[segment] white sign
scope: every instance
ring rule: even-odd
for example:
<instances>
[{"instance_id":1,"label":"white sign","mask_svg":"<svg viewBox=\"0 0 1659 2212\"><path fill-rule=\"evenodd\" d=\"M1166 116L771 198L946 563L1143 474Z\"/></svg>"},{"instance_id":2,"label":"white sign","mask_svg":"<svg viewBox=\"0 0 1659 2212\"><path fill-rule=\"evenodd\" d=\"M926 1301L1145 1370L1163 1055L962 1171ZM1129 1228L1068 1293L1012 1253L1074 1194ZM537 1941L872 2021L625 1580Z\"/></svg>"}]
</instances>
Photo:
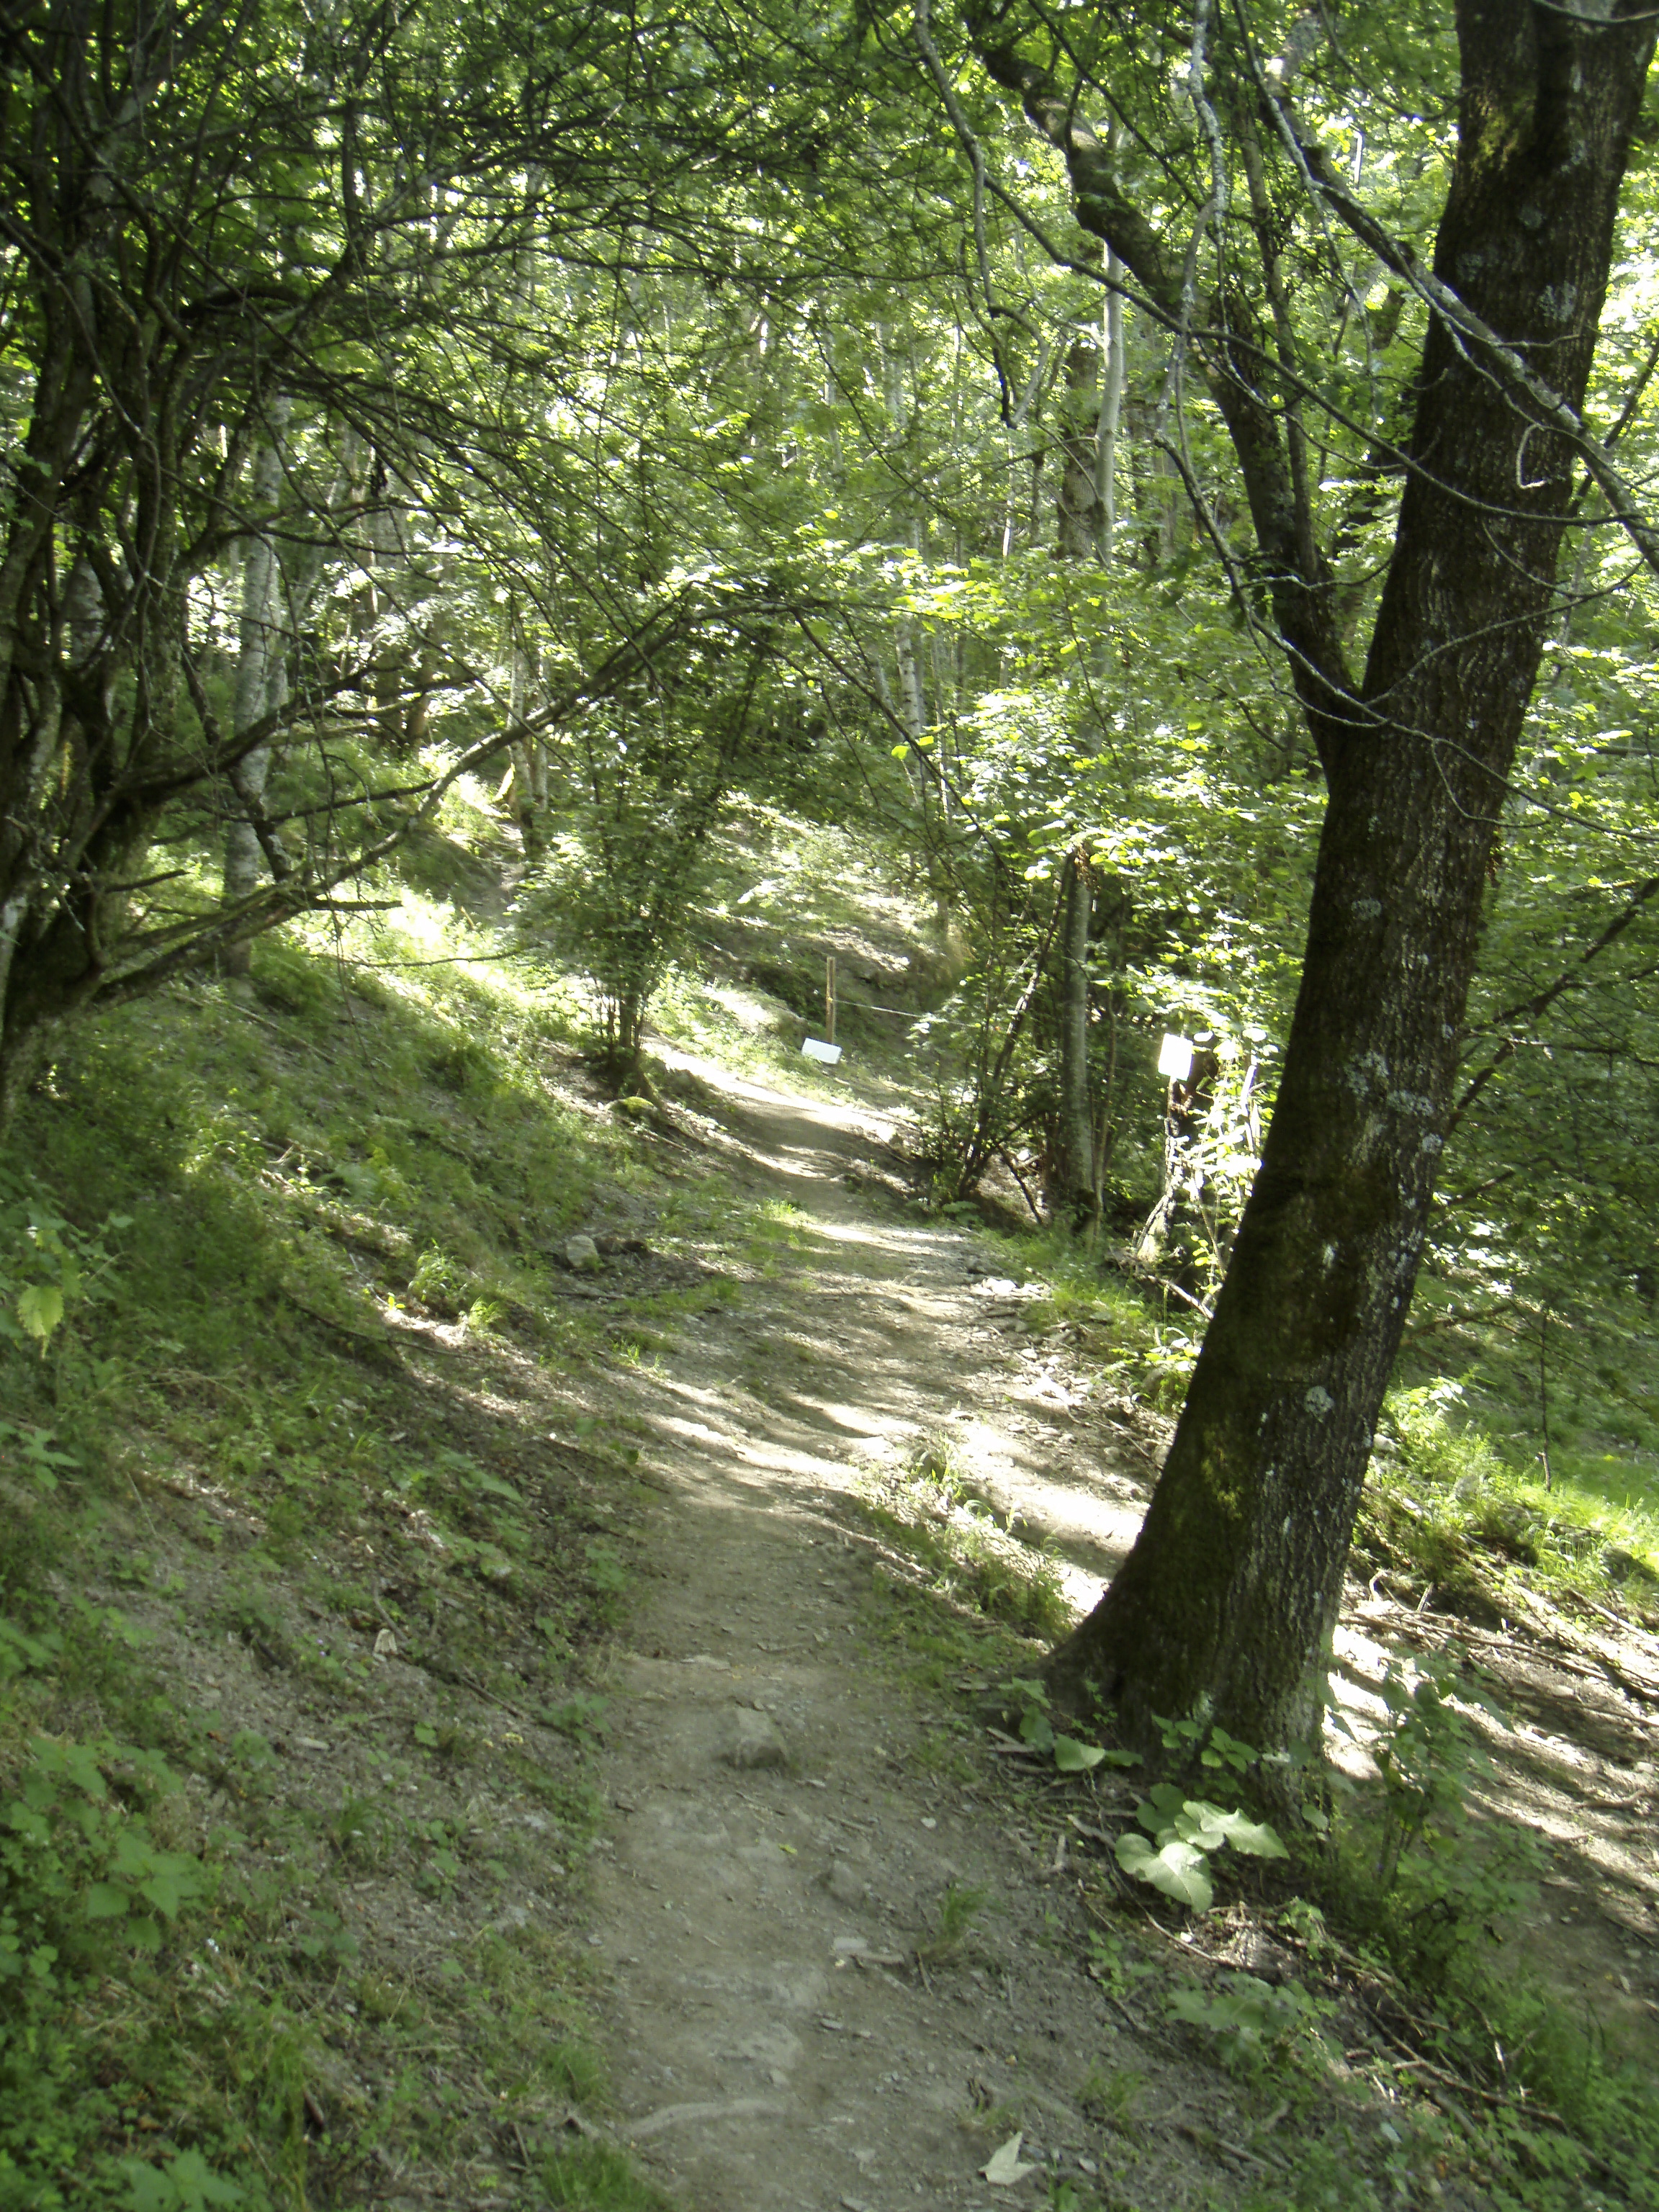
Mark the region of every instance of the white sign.
<instances>
[{"instance_id":1,"label":"white sign","mask_svg":"<svg viewBox=\"0 0 1659 2212\"><path fill-rule=\"evenodd\" d=\"M1191 1041L1181 1036L1165 1033L1163 1037L1158 1066L1159 1073L1174 1082L1185 1082L1190 1075L1194 1059L1194 1047Z\"/></svg>"},{"instance_id":2,"label":"white sign","mask_svg":"<svg viewBox=\"0 0 1659 2212\"><path fill-rule=\"evenodd\" d=\"M804 1055L812 1060L831 1066L836 1064L842 1056L842 1047L808 1036L804 1042L801 1048Z\"/></svg>"}]
</instances>

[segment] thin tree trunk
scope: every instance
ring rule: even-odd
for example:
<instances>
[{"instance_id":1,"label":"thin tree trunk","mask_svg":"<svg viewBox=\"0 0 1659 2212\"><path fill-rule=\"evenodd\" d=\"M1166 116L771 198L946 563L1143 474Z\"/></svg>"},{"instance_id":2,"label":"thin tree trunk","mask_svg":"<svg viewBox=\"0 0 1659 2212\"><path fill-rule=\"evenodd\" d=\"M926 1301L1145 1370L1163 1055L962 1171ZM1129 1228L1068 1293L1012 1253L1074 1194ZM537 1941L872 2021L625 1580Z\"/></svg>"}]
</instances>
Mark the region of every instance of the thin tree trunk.
<instances>
[{"instance_id":1,"label":"thin tree trunk","mask_svg":"<svg viewBox=\"0 0 1659 2212\"><path fill-rule=\"evenodd\" d=\"M1101 353L1096 345L1079 341L1069 348L1065 362L1066 386L1060 416L1061 478L1057 503L1057 554L1061 559L1086 560L1097 555L1103 527L1097 487L1100 465L1101 410Z\"/></svg>"},{"instance_id":2,"label":"thin tree trunk","mask_svg":"<svg viewBox=\"0 0 1659 2212\"><path fill-rule=\"evenodd\" d=\"M252 471L249 504L260 526L243 541L242 599L239 630L239 654L233 707L233 732L239 740L267 716L285 694L286 635L281 599L281 574L271 528L282 494L284 471L282 443L292 405L287 397L279 397L270 407L266 441L258 448ZM222 904L233 908L251 896L263 878L263 855L253 824L245 813L227 824L222 873ZM263 800L272 756L269 738L242 756L238 776L244 798L257 805ZM246 977L251 970L251 939L228 945L222 957L222 971L230 977Z\"/></svg>"},{"instance_id":3,"label":"thin tree trunk","mask_svg":"<svg viewBox=\"0 0 1659 2212\"><path fill-rule=\"evenodd\" d=\"M1065 907L1061 946L1061 1066L1057 1201L1064 1206L1086 1210L1092 1205L1094 1187L1092 1117L1091 1111L1088 1064L1090 993L1088 959L1091 889L1088 860L1081 851L1073 851L1066 862Z\"/></svg>"},{"instance_id":4,"label":"thin tree trunk","mask_svg":"<svg viewBox=\"0 0 1659 2212\"><path fill-rule=\"evenodd\" d=\"M1110 568L1114 557L1116 523L1116 476L1117 448L1126 374L1122 301L1116 290L1108 290L1103 325L1103 391L1098 420L1095 481L1095 504L1099 520L1098 553L1103 567ZM1123 265L1115 252L1108 251L1106 270L1109 285L1122 279Z\"/></svg>"},{"instance_id":5,"label":"thin tree trunk","mask_svg":"<svg viewBox=\"0 0 1659 2212\"><path fill-rule=\"evenodd\" d=\"M526 863L534 866L546 852L546 776L540 744L534 737L519 736L508 746L512 767L509 802L519 827L523 854ZM516 726L526 714L535 680L534 656L515 631L510 649L509 726Z\"/></svg>"}]
</instances>

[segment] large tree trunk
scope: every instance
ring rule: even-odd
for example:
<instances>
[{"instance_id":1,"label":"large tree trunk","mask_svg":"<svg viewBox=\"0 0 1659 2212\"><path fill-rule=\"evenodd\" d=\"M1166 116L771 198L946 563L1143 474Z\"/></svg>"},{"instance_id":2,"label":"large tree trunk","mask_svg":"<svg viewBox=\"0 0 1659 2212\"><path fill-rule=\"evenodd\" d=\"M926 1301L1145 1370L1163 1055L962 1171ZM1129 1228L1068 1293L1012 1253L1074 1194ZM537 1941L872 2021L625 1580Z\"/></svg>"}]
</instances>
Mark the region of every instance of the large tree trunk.
<instances>
[{"instance_id":1,"label":"large tree trunk","mask_svg":"<svg viewBox=\"0 0 1659 2212\"><path fill-rule=\"evenodd\" d=\"M1304 970L1273 1127L1175 1438L1139 1541L1098 1607L1052 1656L1050 1682L1066 1703L1113 1702L1131 1736L1153 1739L1152 1714L1208 1713L1266 1752L1310 1738L1321 1651L1333 1624L1372 1434L1411 1296L1449 1108L1489 854L1549 618L1573 455L1476 345L1435 324L1426 346L1399 530L1358 698L1342 676L1326 580L1299 546L1283 447L1240 380L1212 384L1234 438L1295 676L1329 781ZM1437 276L1576 409L1583 400L1607 280L1615 209L1654 36L1650 22L1595 21L1514 0L1462 0L1456 18L1463 70L1458 155L1435 254ZM1049 97L1053 82L1015 55L986 57L1072 160L1074 183L1093 157ZM1157 245L1133 224L1101 165L1102 201L1079 210L1159 282Z\"/></svg>"}]
</instances>

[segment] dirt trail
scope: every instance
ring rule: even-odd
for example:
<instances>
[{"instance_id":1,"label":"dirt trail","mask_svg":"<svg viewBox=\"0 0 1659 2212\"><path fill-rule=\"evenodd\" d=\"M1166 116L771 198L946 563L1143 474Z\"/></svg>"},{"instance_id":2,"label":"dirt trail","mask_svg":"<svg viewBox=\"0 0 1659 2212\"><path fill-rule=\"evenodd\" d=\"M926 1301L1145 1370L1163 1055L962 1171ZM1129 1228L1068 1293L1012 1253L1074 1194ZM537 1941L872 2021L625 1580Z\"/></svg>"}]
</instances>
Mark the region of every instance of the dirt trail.
<instances>
[{"instance_id":1,"label":"dirt trail","mask_svg":"<svg viewBox=\"0 0 1659 2212\"><path fill-rule=\"evenodd\" d=\"M1073 1597L1087 1603L1133 1534L1150 1468L1074 1400L1038 1349L1010 1339L1000 1293L985 1291L971 1240L849 1189L846 1174L886 1133L869 1111L787 1098L699 1065L757 1175L810 1219L811 1274L689 1329L647 1388L668 1498L646 1545L654 1574L611 1681L620 1740L609 1771L614 1847L596 1866L589 1942L605 1967L619 2131L646 2166L694 2212L842 2206L853 2212L1036 2201L1042 2167L1071 2176L1091 2202L1090 2176L1130 2163L1147 2202L1182 2203L1198 2179L1184 2136L1113 2153L1079 2108L1079 2087L1100 2054L1144 2084L1161 2069L1079 1963L1087 1947L1073 1870L1004 1803L995 1775L947 1781L915 1711L859 1627L875 1547L848 1497L860 1464L896 1455L926 1431L948 1428L990 1494L1054 1534L1069 1557ZM959 1952L926 1972L915 1964L953 1886L985 1899ZM988 2185L977 2169L1021 2125L1032 2174L1012 2188ZM1188 2077L1170 2103L1188 2131L1213 2092ZM1232 2169L1201 2160L1208 2182Z\"/></svg>"},{"instance_id":2,"label":"dirt trail","mask_svg":"<svg viewBox=\"0 0 1659 2212\"><path fill-rule=\"evenodd\" d=\"M645 1459L665 1498L645 1538L646 1589L612 1668L611 1834L596 1862L587 1935L602 1985L619 2133L687 2212L1037 2204L1053 2181L1072 2181L1077 2202L1220 2206L1261 2197L1288 2168L1261 2094L1193 2058L1121 1975L1091 1978L1087 1887L1100 1891L1099 1830L1086 1842L1065 1784L1006 1777L984 1741L951 1734L870 1638L871 1580L884 1546L850 1494L860 1477L941 1432L987 1500L1054 1546L1073 1604L1088 1608L1133 1540L1153 1477L1158 1438L1079 1373L1062 1341L1024 1331L1018 1287L987 1276L975 1240L884 1196L868 1164L890 1133L871 1108L789 1097L681 1058L720 1100L715 1139L733 1176L797 1209L796 1246L738 1308L701 1316L633 1387L657 1443ZM1638 1695L1607 1686L1593 1716L1583 1664L1557 1684L1543 1639L1491 1637L1351 1585L1338 1685L1364 1726L1388 1656L1474 1644L1503 1690L1534 1717L1559 1692L1562 1735L1485 1729L1497 1763L1486 1794L1536 1827L1558 1854L1518 1951L1643 2050L1659 2015L1654 1872L1632 1855L1652 1806L1652 1741ZM1242 1913L1174 1938L1132 1906L1131 1934L1164 1976L1239 1966L1276 1980L1292 1962ZM1011 2187L987 2182L981 2169L1018 2129L1028 2173ZM959 1947L923 1958L963 1894L977 1904ZM1425 2179L1428 2198L1447 2206L1478 2200ZM1599 1759L1565 1738L1601 1729Z\"/></svg>"}]
</instances>

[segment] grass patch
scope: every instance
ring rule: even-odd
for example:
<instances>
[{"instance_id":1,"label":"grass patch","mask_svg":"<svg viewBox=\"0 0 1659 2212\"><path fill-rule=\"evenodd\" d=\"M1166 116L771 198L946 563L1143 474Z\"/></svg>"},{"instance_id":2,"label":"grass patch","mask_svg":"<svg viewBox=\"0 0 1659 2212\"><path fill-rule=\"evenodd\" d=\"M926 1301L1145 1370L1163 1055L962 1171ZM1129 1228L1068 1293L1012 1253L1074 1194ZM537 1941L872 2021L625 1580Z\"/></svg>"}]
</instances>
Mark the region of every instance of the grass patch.
<instances>
[{"instance_id":1,"label":"grass patch","mask_svg":"<svg viewBox=\"0 0 1659 2212\"><path fill-rule=\"evenodd\" d=\"M665 1188L641 1137L588 1101L567 1044L571 1010L521 966L400 966L495 943L456 908L438 839L394 923L352 921L339 941L296 929L256 948L252 997L201 983L110 1013L74 1036L24 1111L0 1185L0 2209L177 2212L225 2203L259 2212L368 2202L396 2172L426 2201L468 2201L523 2186L501 2134L604 2094L584 2012L587 1969L564 1935L600 1812L586 1771L600 1717L584 1659L626 1607L641 1492L621 1426L587 1402L607 1353L602 1306L571 1298L558 1249L573 1231L651 1231L650 1258L601 1288L685 1310L673 1269L731 1225L720 1194ZM625 2164L558 2155L564 2203L655 2205Z\"/></svg>"},{"instance_id":2,"label":"grass patch","mask_svg":"<svg viewBox=\"0 0 1659 2212\"><path fill-rule=\"evenodd\" d=\"M1629 1492L1618 1503L1567 1454L1559 1455L1547 1485L1535 1460L1516 1455L1506 1440L1492 1437L1461 1386L1443 1379L1390 1395L1355 1534L1356 1571L1389 1573L1414 1600L1431 1589L1437 1604L1488 1625L1524 1606L1524 1591L1578 1591L1604 1602L1623 1602L1644 1618L1659 1612L1659 1516Z\"/></svg>"},{"instance_id":3,"label":"grass patch","mask_svg":"<svg viewBox=\"0 0 1659 2212\"><path fill-rule=\"evenodd\" d=\"M672 2201L639 2175L624 2154L597 2142L580 2142L547 2153L540 2166L540 2181L544 2200L549 2206L578 2208L580 2212L672 2212Z\"/></svg>"},{"instance_id":4,"label":"grass patch","mask_svg":"<svg viewBox=\"0 0 1659 2212\"><path fill-rule=\"evenodd\" d=\"M918 1585L936 1600L1036 1639L1054 1641L1070 1627L1072 1619L1058 1565L1048 1550L1024 1540L1015 1527L999 1524L988 1505L975 1495L954 1455L951 1439L938 1437L921 1444L901 1468L867 1474L855 1486L856 1496L873 1524L916 1568Z\"/></svg>"}]
</instances>

